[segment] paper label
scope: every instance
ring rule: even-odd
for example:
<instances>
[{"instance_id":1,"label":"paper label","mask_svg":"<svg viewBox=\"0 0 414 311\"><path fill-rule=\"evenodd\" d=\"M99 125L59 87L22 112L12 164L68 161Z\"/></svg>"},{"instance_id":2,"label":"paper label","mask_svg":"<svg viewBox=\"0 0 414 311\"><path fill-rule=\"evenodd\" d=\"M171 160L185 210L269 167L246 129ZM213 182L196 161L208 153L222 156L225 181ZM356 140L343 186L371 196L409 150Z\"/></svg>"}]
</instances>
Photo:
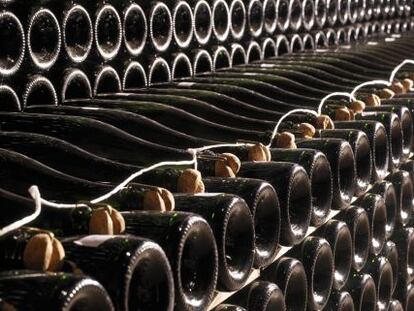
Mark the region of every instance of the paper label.
<instances>
[{"instance_id":1,"label":"paper label","mask_svg":"<svg viewBox=\"0 0 414 311\"><path fill-rule=\"evenodd\" d=\"M115 236L113 235L90 235L75 241L74 243L81 246L90 247L99 247L100 245L108 240L112 239Z\"/></svg>"},{"instance_id":2,"label":"paper label","mask_svg":"<svg viewBox=\"0 0 414 311\"><path fill-rule=\"evenodd\" d=\"M191 87L195 84L192 82L181 82L177 84L179 85L177 86Z\"/></svg>"}]
</instances>

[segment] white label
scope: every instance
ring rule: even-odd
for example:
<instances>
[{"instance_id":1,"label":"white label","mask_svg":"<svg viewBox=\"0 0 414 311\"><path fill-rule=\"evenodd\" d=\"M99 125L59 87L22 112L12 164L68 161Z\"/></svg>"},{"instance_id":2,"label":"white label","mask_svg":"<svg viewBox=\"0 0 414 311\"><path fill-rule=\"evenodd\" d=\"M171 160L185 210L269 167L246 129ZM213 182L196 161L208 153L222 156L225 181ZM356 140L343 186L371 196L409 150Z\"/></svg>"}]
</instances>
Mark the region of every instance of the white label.
<instances>
[{"instance_id":1,"label":"white label","mask_svg":"<svg viewBox=\"0 0 414 311\"><path fill-rule=\"evenodd\" d=\"M179 85L177 86L191 87L195 84L192 82L181 82L177 84Z\"/></svg>"},{"instance_id":2,"label":"white label","mask_svg":"<svg viewBox=\"0 0 414 311\"><path fill-rule=\"evenodd\" d=\"M90 235L75 241L74 243L81 246L90 247L99 247L100 245L108 240L112 239L115 236L113 235Z\"/></svg>"}]
</instances>

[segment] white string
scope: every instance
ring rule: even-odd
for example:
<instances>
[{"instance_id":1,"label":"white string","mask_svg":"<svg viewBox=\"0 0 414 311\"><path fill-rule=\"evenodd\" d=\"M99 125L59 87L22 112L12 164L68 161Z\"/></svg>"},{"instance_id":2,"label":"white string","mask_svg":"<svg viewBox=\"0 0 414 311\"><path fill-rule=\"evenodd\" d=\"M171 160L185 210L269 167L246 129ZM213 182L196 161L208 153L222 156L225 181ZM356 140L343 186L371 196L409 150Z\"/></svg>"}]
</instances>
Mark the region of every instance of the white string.
<instances>
[{"instance_id":1,"label":"white string","mask_svg":"<svg viewBox=\"0 0 414 311\"><path fill-rule=\"evenodd\" d=\"M317 117L319 116L317 112L309 109L294 109L285 114L280 118L273 131L272 134L270 141L270 143L265 147L270 148L272 144L272 143L278 132L280 126L283 121L290 115L294 113L309 113Z\"/></svg>"},{"instance_id":2,"label":"white string","mask_svg":"<svg viewBox=\"0 0 414 311\"><path fill-rule=\"evenodd\" d=\"M356 100L353 94L348 92L333 92L323 98L320 103L317 110L319 115L322 113L322 110L325 103L329 98L339 96L345 96L349 98L349 101Z\"/></svg>"},{"instance_id":3,"label":"white string","mask_svg":"<svg viewBox=\"0 0 414 311\"><path fill-rule=\"evenodd\" d=\"M405 59L405 60L395 67L390 76L389 81L391 84L394 80L396 75L401 68L407 64L413 64L414 66L414 60L410 59Z\"/></svg>"},{"instance_id":4,"label":"white string","mask_svg":"<svg viewBox=\"0 0 414 311\"><path fill-rule=\"evenodd\" d=\"M35 210L31 215L24 217L18 220L13 223L2 228L0 228L0 236L2 236L23 226L29 223L38 217L41 211L41 198L39 190L37 186L31 186L28 190L28 191L32 198L34 202Z\"/></svg>"},{"instance_id":5,"label":"white string","mask_svg":"<svg viewBox=\"0 0 414 311\"><path fill-rule=\"evenodd\" d=\"M355 93L360 89L366 86L371 85L382 85L389 86L392 84L388 81L384 80L371 80L373 81L368 81L360 84L354 88L352 92L351 91L352 96L355 96Z\"/></svg>"}]
</instances>

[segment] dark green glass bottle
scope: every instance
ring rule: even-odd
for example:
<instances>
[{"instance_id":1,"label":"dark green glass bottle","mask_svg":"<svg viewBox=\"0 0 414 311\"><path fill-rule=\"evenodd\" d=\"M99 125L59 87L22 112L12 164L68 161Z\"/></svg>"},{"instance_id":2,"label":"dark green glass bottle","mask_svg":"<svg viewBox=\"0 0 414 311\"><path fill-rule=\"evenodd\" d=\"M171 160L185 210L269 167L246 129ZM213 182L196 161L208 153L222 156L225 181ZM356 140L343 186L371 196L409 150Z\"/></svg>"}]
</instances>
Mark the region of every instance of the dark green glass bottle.
<instances>
[{"instance_id":1,"label":"dark green glass bottle","mask_svg":"<svg viewBox=\"0 0 414 311\"><path fill-rule=\"evenodd\" d=\"M42 310L60 310L64 311L77 310L92 310L113 311L114 309L112 302L105 289L96 281L86 276L82 276L64 273L43 273L27 270L17 270L0 273L0 308L3 310L25 310L29 311ZM36 288L36 295L32 292Z\"/></svg>"},{"instance_id":2,"label":"dark green glass bottle","mask_svg":"<svg viewBox=\"0 0 414 311\"><path fill-rule=\"evenodd\" d=\"M149 240L132 236L91 235L91 236L65 238L61 240L66 252L66 258L74 263L85 273L95 278L106 288L114 303L116 310L134 310L138 309L153 310L174 310L174 286L172 272L166 256L161 247Z\"/></svg>"},{"instance_id":3,"label":"dark green glass bottle","mask_svg":"<svg viewBox=\"0 0 414 311\"><path fill-rule=\"evenodd\" d=\"M328 159L330 164L333 177L333 208L338 209L344 208L350 203L355 191L356 176L355 159L351 146L344 140L336 138L326 138L322 139L318 139L302 140L297 142L297 146L300 148L309 148L318 150L324 153Z\"/></svg>"},{"instance_id":4,"label":"dark green glass bottle","mask_svg":"<svg viewBox=\"0 0 414 311\"><path fill-rule=\"evenodd\" d=\"M272 148L270 149L272 161L291 162L301 165L306 171L309 177L310 181L312 196L312 208L311 225L317 227L324 223L329 214L333 198L333 184L331 168L326 156L322 152L312 149L299 148L293 149Z\"/></svg>"},{"instance_id":5,"label":"dark green glass bottle","mask_svg":"<svg viewBox=\"0 0 414 311\"><path fill-rule=\"evenodd\" d=\"M217 254L217 249L213 233L205 220L195 214L180 212L168 212L164 213L156 212L142 212L130 211L132 212L121 212L126 222L126 232L134 235L148 238L159 243L165 252L172 267L175 284L175 308L182 310L205 310L211 302L216 287L218 267Z\"/></svg>"},{"instance_id":6,"label":"dark green glass bottle","mask_svg":"<svg viewBox=\"0 0 414 311\"><path fill-rule=\"evenodd\" d=\"M238 290L245 282L250 274L254 261L255 250L254 241L254 222L251 213L244 200L234 195L224 194L205 193L207 194L186 195L178 194L174 195L177 211L193 212L202 216L210 225L213 231L216 240L218 252L219 272L218 277L218 290Z\"/></svg>"},{"instance_id":7,"label":"dark green glass bottle","mask_svg":"<svg viewBox=\"0 0 414 311\"><path fill-rule=\"evenodd\" d=\"M372 172L373 176L373 180L383 179L387 175L389 162L389 145L388 140L387 133L384 126L380 122L372 121L334 121L335 128L340 129L354 129L362 131L367 135L370 144L372 156L372 163L373 167Z\"/></svg>"},{"instance_id":8,"label":"dark green glass bottle","mask_svg":"<svg viewBox=\"0 0 414 311\"><path fill-rule=\"evenodd\" d=\"M280 243L287 246L300 243L307 231L310 223L311 213L311 192L309 179L304 169L297 164L284 162L243 162L240 170L238 176L242 177L262 179L270 183L276 190L279 198L281 209L281 217L282 221Z\"/></svg>"},{"instance_id":9,"label":"dark green glass bottle","mask_svg":"<svg viewBox=\"0 0 414 311\"><path fill-rule=\"evenodd\" d=\"M235 194L243 198L249 207L254 219L255 231L255 259L254 266L258 268L270 264L278 252L278 248L280 233L281 222L279 201L275 189L268 183L262 180L238 177L234 178L207 177L203 179L206 192L219 192Z\"/></svg>"}]
</instances>

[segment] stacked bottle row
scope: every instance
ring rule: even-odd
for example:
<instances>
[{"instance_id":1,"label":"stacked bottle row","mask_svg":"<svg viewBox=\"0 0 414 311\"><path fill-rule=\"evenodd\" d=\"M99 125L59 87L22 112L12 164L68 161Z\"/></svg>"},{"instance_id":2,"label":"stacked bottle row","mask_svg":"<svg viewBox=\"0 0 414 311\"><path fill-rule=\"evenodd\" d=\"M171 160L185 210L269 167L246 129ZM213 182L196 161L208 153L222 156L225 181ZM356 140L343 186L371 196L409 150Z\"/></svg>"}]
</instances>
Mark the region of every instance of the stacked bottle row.
<instances>
[{"instance_id":1,"label":"stacked bottle row","mask_svg":"<svg viewBox=\"0 0 414 311\"><path fill-rule=\"evenodd\" d=\"M16 231L1 239L1 268L6 271L1 303L23 308L34 285L73 277L73 273L88 275L101 283L109 295L101 303L112 302L116 309L185 310L204 310L210 305L216 288L220 291L236 291L245 284L253 268L259 268L271 273L280 245L293 248L290 256L298 258L306 268L309 308L318 309L319 285L324 303L329 296L330 281L319 284L310 275L314 264L335 266L335 239L328 229L339 223L331 221L316 232L327 240L307 236L310 227L320 227L330 218L331 210L359 211L369 219L361 236L370 239L353 238L352 223L344 218L355 245L354 259L361 271L365 258L356 244L360 242L376 256L380 253L388 236L400 248L401 227L411 225L413 192L412 179L402 168L412 171L409 160L413 137L411 73L405 66L389 89L369 86L357 92L354 101L331 100L321 109L325 115L293 115L280 124L280 133L268 144L277 121L287 112L295 108L315 109L323 96L335 91L350 91L358 84L369 79L386 79L394 67L413 52L414 47L410 35L380 41L375 44L342 50L286 54L281 57L235 67L179 82L162 84L125 93L103 94L94 99L72 100L58 107L51 105L28 105L23 112L2 112L0 140L2 164L0 178L2 206L7 211L0 221L5 226L33 212L35 204L42 204L42 212L30 225L41 229L28 228ZM197 154L198 172L190 167L156 169L138 177L114 193L113 188L131 174L156 162L194 159L188 149L224 142L235 142L241 139L250 142L246 145L228 146ZM71 304L71 297L102 297L105 292L93 281L77 277L71 284L58 286L58 292L71 293L85 281L94 288L84 294L63 296L63 304ZM21 268L71 272L69 276L51 276L9 271ZM34 190L28 199L27 189L33 184L38 185L44 200L40 202ZM30 304L43 308L44 296L39 295ZM349 208L354 196L360 197L354 204L360 208ZM285 290L275 276L267 278ZM338 269L338 282L347 277ZM371 183L375 184L369 194L365 194ZM292 301L285 291L285 303ZM29 287L21 288L22 278ZM319 246L311 253L316 242Z\"/></svg>"},{"instance_id":2,"label":"stacked bottle row","mask_svg":"<svg viewBox=\"0 0 414 311\"><path fill-rule=\"evenodd\" d=\"M138 61L148 67L155 61L156 55L160 55L171 64L177 53L185 52L194 56L198 53L196 49L205 49L212 55L221 44L230 50L232 43L242 45L247 51L249 47L257 48L255 41L261 46L270 44L278 34L289 33L291 37L299 33L312 33L334 27L355 26L355 32L345 28L345 40L352 40L366 32L403 32L411 22L411 5L403 1L380 3L374 1L274 0L224 1L226 0L178 2L149 1L149 3L116 1L90 3L90 1L70 1L39 1L34 5L27 7L19 1L0 1L3 8L0 17L2 47L0 53L0 73L3 83L16 88L19 95L23 93L33 81L32 75L43 74L54 84L59 84L65 74L61 68L76 67L84 71L89 77L99 75L101 64L108 63L118 71L126 70L125 62ZM356 27L356 22L373 24L372 30L367 26ZM364 32L358 31L364 27Z\"/></svg>"},{"instance_id":3,"label":"stacked bottle row","mask_svg":"<svg viewBox=\"0 0 414 311\"><path fill-rule=\"evenodd\" d=\"M30 77L27 84L21 83L14 88L6 84L0 85L0 92L4 110L19 111L28 106L35 105L40 101L44 104L56 105L60 101L83 98L91 98L106 93L136 90L147 86L175 80L184 80L197 76L224 69L256 62L292 53L321 49L366 42L385 35L402 35L411 29L411 24L396 22L392 25L387 22L382 25L369 24L335 30L319 31L312 34L295 35L291 36L279 35L274 40L269 38L260 43L259 41L251 41L246 45L236 44L217 46L209 50L203 49L198 49L186 54L178 53L171 59L156 56L150 63L134 61L127 63L124 68L114 67L109 65L101 66L93 73L72 67L65 69L62 79L55 83L50 80L44 75L37 75ZM23 93L22 99L16 94Z\"/></svg>"}]
</instances>

